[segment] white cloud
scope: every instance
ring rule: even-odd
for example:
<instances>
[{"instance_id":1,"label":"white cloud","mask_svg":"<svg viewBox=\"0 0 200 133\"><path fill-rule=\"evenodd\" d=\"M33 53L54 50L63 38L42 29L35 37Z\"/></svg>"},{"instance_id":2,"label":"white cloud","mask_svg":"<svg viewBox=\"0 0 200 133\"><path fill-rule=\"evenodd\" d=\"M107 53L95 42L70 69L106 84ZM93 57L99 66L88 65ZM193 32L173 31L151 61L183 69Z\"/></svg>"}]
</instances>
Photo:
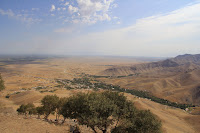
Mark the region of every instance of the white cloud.
<instances>
[{"instance_id":1,"label":"white cloud","mask_svg":"<svg viewBox=\"0 0 200 133\"><path fill-rule=\"evenodd\" d=\"M64 7L65 6L69 5L69 2L65 2L67 3L64 3Z\"/></svg>"},{"instance_id":2,"label":"white cloud","mask_svg":"<svg viewBox=\"0 0 200 133\"><path fill-rule=\"evenodd\" d=\"M2 9L0 9L0 14L2 15L6 15L12 17L15 15L11 9L10 9L6 11L5 11Z\"/></svg>"},{"instance_id":3,"label":"white cloud","mask_svg":"<svg viewBox=\"0 0 200 133\"><path fill-rule=\"evenodd\" d=\"M147 38L150 40L154 39L159 40L170 38L176 38L185 36L189 36L194 35L190 33L194 33L197 31L199 32L198 28L200 25L200 13L199 15L200 9L200 4L194 4L196 5L191 5L184 8L179 9L175 11L171 12L167 14L162 14L145 18L138 20L136 24L132 26L127 29L130 33L133 33L135 30L140 31L136 34L145 34L146 38L147 40ZM156 38L152 38L152 36L156 37ZM157 38L156 36L157 36L159 37Z\"/></svg>"},{"instance_id":4,"label":"white cloud","mask_svg":"<svg viewBox=\"0 0 200 133\"><path fill-rule=\"evenodd\" d=\"M106 20L110 21L111 19L109 15L105 13L102 15L95 15L98 19L98 20L102 21Z\"/></svg>"},{"instance_id":5,"label":"white cloud","mask_svg":"<svg viewBox=\"0 0 200 133\"><path fill-rule=\"evenodd\" d=\"M119 21L115 24L121 24L121 22Z\"/></svg>"},{"instance_id":6,"label":"white cloud","mask_svg":"<svg viewBox=\"0 0 200 133\"><path fill-rule=\"evenodd\" d=\"M113 4L112 7L113 8L117 8L119 6L117 4Z\"/></svg>"},{"instance_id":7,"label":"white cloud","mask_svg":"<svg viewBox=\"0 0 200 133\"><path fill-rule=\"evenodd\" d=\"M74 13L78 12L78 8L74 7L71 5L69 5L68 10L70 13Z\"/></svg>"},{"instance_id":8,"label":"white cloud","mask_svg":"<svg viewBox=\"0 0 200 133\"><path fill-rule=\"evenodd\" d=\"M79 20L77 19L73 19L72 22L76 24L80 23L79 22Z\"/></svg>"},{"instance_id":9,"label":"white cloud","mask_svg":"<svg viewBox=\"0 0 200 133\"><path fill-rule=\"evenodd\" d=\"M71 33L75 31L75 27L66 27L68 28L63 28L57 29L53 32L62 33Z\"/></svg>"},{"instance_id":10,"label":"white cloud","mask_svg":"<svg viewBox=\"0 0 200 133\"><path fill-rule=\"evenodd\" d=\"M51 12L55 11L56 8L55 5L51 5L51 9L50 10Z\"/></svg>"},{"instance_id":11,"label":"white cloud","mask_svg":"<svg viewBox=\"0 0 200 133\"><path fill-rule=\"evenodd\" d=\"M74 16L72 19L72 23L74 18L75 19L77 20L77 19L82 23L93 24L99 21L110 21L111 19L109 10L114 6L116 6L116 4L113 4L114 0L76 0L77 4L76 6L72 4L67 3L69 12ZM76 20L75 22L77 22Z\"/></svg>"},{"instance_id":12,"label":"white cloud","mask_svg":"<svg viewBox=\"0 0 200 133\"><path fill-rule=\"evenodd\" d=\"M39 11L39 8L32 8L32 11Z\"/></svg>"},{"instance_id":13,"label":"white cloud","mask_svg":"<svg viewBox=\"0 0 200 133\"><path fill-rule=\"evenodd\" d=\"M60 11L61 9L62 8L57 8L57 11Z\"/></svg>"},{"instance_id":14,"label":"white cloud","mask_svg":"<svg viewBox=\"0 0 200 133\"><path fill-rule=\"evenodd\" d=\"M119 29L106 31L102 32L92 33L69 39L61 41L60 47L68 47L68 44L73 44L74 47L71 47L70 51L76 51L77 46L80 51L101 53L113 55L127 55L150 56L173 56L179 54L200 52L200 42L199 38L200 32L200 3L196 4L190 5L180 9L174 11L167 14L162 14L140 19L134 24L128 27L123 28Z\"/></svg>"},{"instance_id":15,"label":"white cloud","mask_svg":"<svg viewBox=\"0 0 200 133\"><path fill-rule=\"evenodd\" d=\"M1 15L5 15L11 18L13 18L17 20L21 20L20 21L28 24L29 25L34 23L38 23L42 21L42 19L34 18L26 12L25 11L25 14L23 10L22 13L17 13L19 14L14 13L11 9L6 10L8 11L1 9L0 8L0 13Z\"/></svg>"}]
</instances>

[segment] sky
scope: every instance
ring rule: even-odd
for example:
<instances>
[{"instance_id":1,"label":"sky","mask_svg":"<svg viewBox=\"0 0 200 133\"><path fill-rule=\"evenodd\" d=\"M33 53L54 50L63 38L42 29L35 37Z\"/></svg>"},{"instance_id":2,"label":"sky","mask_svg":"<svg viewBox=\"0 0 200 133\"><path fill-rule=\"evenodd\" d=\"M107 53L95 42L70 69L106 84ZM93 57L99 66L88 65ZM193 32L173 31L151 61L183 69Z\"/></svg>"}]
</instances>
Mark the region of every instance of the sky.
<instances>
[{"instance_id":1,"label":"sky","mask_svg":"<svg viewBox=\"0 0 200 133\"><path fill-rule=\"evenodd\" d=\"M183 54L200 54L200 0L0 0L0 54L28 54L33 55L37 54L60 55L91 55L124 56L135 56L158 57L171 57Z\"/></svg>"}]
</instances>

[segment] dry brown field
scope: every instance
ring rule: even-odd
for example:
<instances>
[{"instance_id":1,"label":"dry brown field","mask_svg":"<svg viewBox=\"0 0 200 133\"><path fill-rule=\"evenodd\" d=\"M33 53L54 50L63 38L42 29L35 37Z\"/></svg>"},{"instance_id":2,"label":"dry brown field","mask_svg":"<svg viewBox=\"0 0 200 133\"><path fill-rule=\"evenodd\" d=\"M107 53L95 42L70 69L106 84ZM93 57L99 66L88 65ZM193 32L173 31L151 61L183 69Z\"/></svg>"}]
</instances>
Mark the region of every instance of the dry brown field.
<instances>
[{"instance_id":1,"label":"dry brown field","mask_svg":"<svg viewBox=\"0 0 200 133\"><path fill-rule=\"evenodd\" d=\"M90 92L91 90L84 89L76 90L68 90L61 88L56 87L57 83L56 84L55 79L70 79L77 78L81 77L83 73L91 75L96 75L102 71L114 66L127 65L125 66L141 63L144 61L138 61L138 60L118 58L94 57L70 57L66 58L51 58L47 59L37 60L35 62L22 64L9 64L1 66L0 71L5 82L6 89L0 93L0 133L34 133L36 132L41 133L45 132L52 133L56 132L59 133L65 132L69 132L69 128L70 122L68 122L63 126L57 126L35 118L28 118L26 119L22 116L17 115L16 110L21 104L26 103L33 103L37 106L41 105L40 104L40 100L46 95L52 95L56 94L60 97L68 97L73 95L79 92ZM195 112L197 110L193 110L194 114L187 112L183 110L170 107L159 104L146 99L138 98L134 96L129 94L125 94L129 100L133 101L136 107L142 109L148 109L150 110L161 119L162 123L163 132L170 133L198 133L200 130L200 115L196 115ZM129 83L131 79L125 80L125 78L120 79L100 79L113 84L119 84L126 87ZM45 87L46 90L52 90L57 89L53 92L41 92L35 89L37 86ZM85 127L81 127L82 132L93 132ZM6 98L4 97L10 94L10 98ZM52 120L55 116L51 116Z\"/></svg>"}]
</instances>

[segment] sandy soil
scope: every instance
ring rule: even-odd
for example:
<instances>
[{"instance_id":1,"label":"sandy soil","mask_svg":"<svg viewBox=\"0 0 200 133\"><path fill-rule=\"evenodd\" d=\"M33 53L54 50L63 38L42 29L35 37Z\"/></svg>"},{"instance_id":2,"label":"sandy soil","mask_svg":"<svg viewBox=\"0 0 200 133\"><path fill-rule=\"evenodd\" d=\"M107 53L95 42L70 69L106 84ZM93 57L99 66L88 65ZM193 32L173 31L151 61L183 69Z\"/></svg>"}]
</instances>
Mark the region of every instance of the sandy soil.
<instances>
[{"instance_id":1,"label":"sandy soil","mask_svg":"<svg viewBox=\"0 0 200 133\"><path fill-rule=\"evenodd\" d=\"M24 116L19 116L7 114L8 115L2 114L0 114L0 132L3 133L56 133L54 132L61 133L65 133L69 132L69 126L55 126L54 124L50 124L47 122L34 118L24 118Z\"/></svg>"}]
</instances>

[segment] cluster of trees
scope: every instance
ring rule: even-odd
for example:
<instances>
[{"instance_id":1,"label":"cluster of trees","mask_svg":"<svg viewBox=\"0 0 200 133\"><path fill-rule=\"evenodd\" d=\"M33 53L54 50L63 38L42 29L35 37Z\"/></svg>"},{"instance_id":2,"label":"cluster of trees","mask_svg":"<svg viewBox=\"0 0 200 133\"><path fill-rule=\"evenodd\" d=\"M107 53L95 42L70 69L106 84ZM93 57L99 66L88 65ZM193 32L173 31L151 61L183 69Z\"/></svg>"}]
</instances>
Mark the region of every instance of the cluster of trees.
<instances>
[{"instance_id":1,"label":"cluster of trees","mask_svg":"<svg viewBox=\"0 0 200 133\"><path fill-rule=\"evenodd\" d=\"M89 81L92 81L88 78L84 78L86 77L82 78L75 78L70 82L73 84L81 84L87 86L89 86L93 84Z\"/></svg>"},{"instance_id":2,"label":"cluster of trees","mask_svg":"<svg viewBox=\"0 0 200 133\"><path fill-rule=\"evenodd\" d=\"M83 76L87 76L95 78L121 78L125 77L136 76L140 74L141 73L137 73L135 74L124 75L118 76L105 76L91 75L86 75L86 74Z\"/></svg>"},{"instance_id":3,"label":"cluster of trees","mask_svg":"<svg viewBox=\"0 0 200 133\"><path fill-rule=\"evenodd\" d=\"M102 76L90 75L90 77L99 78L110 78L112 76Z\"/></svg>"},{"instance_id":4,"label":"cluster of trees","mask_svg":"<svg viewBox=\"0 0 200 133\"><path fill-rule=\"evenodd\" d=\"M42 106L36 107L35 108L34 104L30 103L26 104L22 104L17 110L17 111L19 114L23 114L27 116L27 114L32 115L36 115L37 113L39 119L42 114L44 117L44 119L48 120L49 115L52 114L56 114L56 121L60 120L59 119L60 114L61 116L61 109L63 106L63 105L67 99L68 98L59 98L58 96L54 95L48 95L44 97L41 101Z\"/></svg>"},{"instance_id":5,"label":"cluster of trees","mask_svg":"<svg viewBox=\"0 0 200 133\"><path fill-rule=\"evenodd\" d=\"M55 95L47 95L41 100L42 106L35 108L36 113L34 114L43 115L46 120L50 114L56 114L56 120L58 120L60 116L63 116L63 123L67 119L76 119L79 125L86 125L92 129L96 133L98 129L105 133L110 129L112 133L119 133L123 132L132 133L153 133L151 132L157 133L161 132L161 122L148 110L139 110L135 108L132 102L128 101L124 95L117 92L106 91L101 93L93 92L88 94L80 93L76 95L72 96L68 98L60 98ZM16 111L21 112L26 112L30 113L31 107L26 107L26 111L23 110L23 105Z\"/></svg>"},{"instance_id":6,"label":"cluster of trees","mask_svg":"<svg viewBox=\"0 0 200 133\"><path fill-rule=\"evenodd\" d=\"M4 82L1 76L1 73L0 76L0 91L4 90L5 88Z\"/></svg>"},{"instance_id":7,"label":"cluster of trees","mask_svg":"<svg viewBox=\"0 0 200 133\"><path fill-rule=\"evenodd\" d=\"M147 92L143 91L135 90L131 90L127 89L127 90L123 88L116 89L119 90L117 91L129 93L136 96L149 99L152 101L165 105L177 108L184 109L188 108L189 107L195 107L195 105L189 104L181 104L174 102L172 102L168 100L156 97Z\"/></svg>"}]
</instances>

